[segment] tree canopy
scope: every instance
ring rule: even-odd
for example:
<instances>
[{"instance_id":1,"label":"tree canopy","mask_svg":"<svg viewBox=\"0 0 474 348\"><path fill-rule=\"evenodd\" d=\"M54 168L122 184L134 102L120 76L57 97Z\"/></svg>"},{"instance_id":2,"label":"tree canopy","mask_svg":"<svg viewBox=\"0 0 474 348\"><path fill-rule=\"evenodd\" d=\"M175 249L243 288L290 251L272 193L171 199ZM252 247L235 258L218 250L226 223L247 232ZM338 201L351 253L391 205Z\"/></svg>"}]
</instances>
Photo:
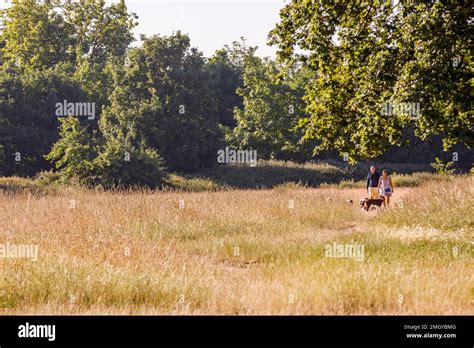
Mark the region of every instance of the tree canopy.
<instances>
[{"instance_id":1,"label":"tree canopy","mask_svg":"<svg viewBox=\"0 0 474 348\"><path fill-rule=\"evenodd\" d=\"M354 1L350 2L294 0L281 8L280 21L269 34L269 42L278 47L277 59L258 57L256 47L248 46L244 38L223 47L207 58L192 44L189 36L179 31L166 35L143 36L133 45L137 16L128 10L123 0L110 3L103 0L46 1L16 0L9 8L0 12L3 25L0 31L0 175L32 176L42 171L55 169L63 181L106 187L142 185L160 187L168 171L192 172L218 165L218 152L226 148L257 151L258 158L303 161L316 159L349 160L433 161L442 149L473 147L472 84L472 8L463 2L447 1ZM62 114L57 111L57 103L94 107L94 117L86 117L74 107Z\"/></svg>"},{"instance_id":2,"label":"tree canopy","mask_svg":"<svg viewBox=\"0 0 474 348\"><path fill-rule=\"evenodd\" d=\"M341 153L347 153L351 159L372 158L381 154L391 145L401 145L403 141L403 130L407 127L413 127L417 136L424 140L433 135L442 135L446 150L460 141L471 147L473 139L472 88L472 8L462 1L432 1L428 2L406 1L393 3L389 1L366 1L342 2L293 0L280 11L281 21L269 35L270 42L278 46L279 61L289 64L300 62L312 72L312 78L307 86L305 97L309 116L302 121L306 138L319 140L318 150L336 149ZM386 115L381 111L385 103L395 104L406 103L419 103L420 113L415 115L405 112L400 108L392 114Z\"/></svg>"}]
</instances>

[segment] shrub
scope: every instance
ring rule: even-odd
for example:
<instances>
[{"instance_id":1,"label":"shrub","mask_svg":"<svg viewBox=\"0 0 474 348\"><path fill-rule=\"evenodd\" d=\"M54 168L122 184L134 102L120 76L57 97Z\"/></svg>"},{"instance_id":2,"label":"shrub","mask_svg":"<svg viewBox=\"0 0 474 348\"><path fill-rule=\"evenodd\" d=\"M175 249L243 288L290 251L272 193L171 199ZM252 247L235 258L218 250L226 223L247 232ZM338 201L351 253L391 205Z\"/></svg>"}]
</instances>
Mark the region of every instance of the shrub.
<instances>
[{"instance_id":1,"label":"shrub","mask_svg":"<svg viewBox=\"0 0 474 348\"><path fill-rule=\"evenodd\" d=\"M132 146L126 142L111 138L104 141L103 145L96 139L88 134L87 130L81 126L78 119L70 117L61 120L60 138L46 158L55 162L55 166L59 171L59 182L76 183L87 186L98 186L106 188L127 187L133 186L138 187L158 187L162 185L165 174L160 157L154 150L142 147L138 148Z\"/></svg>"},{"instance_id":2,"label":"shrub","mask_svg":"<svg viewBox=\"0 0 474 348\"><path fill-rule=\"evenodd\" d=\"M454 174L455 170L456 169L452 168L454 164L454 162L449 162L445 163L437 157L436 156L435 160L436 161L430 165L435 169L437 173L441 175L445 175L447 174L449 175Z\"/></svg>"},{"instance_id":3,"label":"shrub","mask_svg":"<svg viewBox=\"0 0 474 348\"><path fill-rule=\"evenodd\" d=\"M89 135L85 127L82 126L77 118L71 117L60 119L60 139L54 144L50 153L44 157L54 163L56 168L60 170L61 180L67 182L76 181L79 183L85 183L92 173L93 167L93 161L97 154L97 149L95 140Z\"/></svg>"},{"instance_id":4,"label":"shrub","mask_svg":"<svg viewBox=\"0 0 474 348\"><path fill-rule=\"evenodd\" d=\"M161 159L154 149L142 148L135 148L127 144L124 144L117 140L109 140L102 149L98 156L93 163L93 170L94 174L91 178L91 183L95 186L99 186L107 188L119 187L129 187L133 186L140 187L148 187L153 188L161 186L166 175L162 163Z\"/></svg>"}]
</instances>

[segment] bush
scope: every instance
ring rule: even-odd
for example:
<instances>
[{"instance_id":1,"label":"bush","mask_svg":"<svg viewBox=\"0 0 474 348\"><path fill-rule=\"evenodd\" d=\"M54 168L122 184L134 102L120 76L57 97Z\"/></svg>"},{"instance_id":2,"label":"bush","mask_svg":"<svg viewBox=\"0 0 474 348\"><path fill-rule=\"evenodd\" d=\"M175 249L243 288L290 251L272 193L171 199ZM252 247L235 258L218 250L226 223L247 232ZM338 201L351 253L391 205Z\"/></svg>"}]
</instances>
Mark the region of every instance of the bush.
<instances>
[{"instance_id":1,"label":"bush","mask_svg":"<svg viewBox=\"0 0 474 348\"><path fill-rule=\"evenodd\" d=\"M44 187L56 187L61 185L61 175L59 172L55 172L51 170L52 171L43 171L38 173L35 177L35 181L39 186Z\"/></svg>"},{"instance_id":2,"label":"bush","mask_svg":"<svg viewBox=\"0 0 474 348\"><path fill-rule=\"evenodd\" d=\"M93 170L93 160L97 155L97 143L80 123L78 119L73 117L60 119L60 139L54 144L50 153L44 157L54 163L56 168L60 170L61 181L66 182L71 182L86 183Z\"/></svg>"},{"instance_id":3,"label":"bush","mask_svg":"<svg viewBox=\"0 0 474 348\"><path fill-rule=\"evenodd\" d=\"M45 185L41 182L27 178L15 177L6 177L4 178L0 178L0 193L9 194L20 194L24 193L33 194L54 194L57 190L49 185Z\"/></svg>"},{"instance_id":4,"label":"bush","mask_svg":"<svg viewBox=\"0 0 474 348\"><path fill-rule=\"evenodd\" d=\"M93 163L93 169L94 175L89 179L92 185L107 188L114 188L129 187L133 186L154 188L159 187L163 184L163 180L166 176L165 171L162 166L162 161L155 150L141 148L137 149L129 145L120 143L118 140L112 140L107 142Z\"/></svg>"},{"instance_id":5,"label":"bush","mask_svg":"<svg viewBox=\"0 0 474 348\"><path fill-rule=\"evenodd\" d=\"M108 188L120 188L133 186L154 188L162 185L165 174L160 156L154 150L140 147L136 148L125 142L112 138L100 141L90 136L85 128L81 126L78 119L70 117L61 121L60 138L46 158L55 162L56 167L59 171L59 181L63 183L76 183L80 185ZM102 146L100 142L106 142Z\"/></svg>"},{"instance_id":6,"label":"bush","mask_svg":"<svg viewBox=\"0 0 474 348\"><path fill-rule=\"evenodd\" d=\"M436 156L435 160L436 161L430 165L435 169L438 174L443 175L450 175L454 174L455 170L456 169L452 168L454 164L454 162L449 162L445 163L437 157Z\"/></svg>"}]
</instances>

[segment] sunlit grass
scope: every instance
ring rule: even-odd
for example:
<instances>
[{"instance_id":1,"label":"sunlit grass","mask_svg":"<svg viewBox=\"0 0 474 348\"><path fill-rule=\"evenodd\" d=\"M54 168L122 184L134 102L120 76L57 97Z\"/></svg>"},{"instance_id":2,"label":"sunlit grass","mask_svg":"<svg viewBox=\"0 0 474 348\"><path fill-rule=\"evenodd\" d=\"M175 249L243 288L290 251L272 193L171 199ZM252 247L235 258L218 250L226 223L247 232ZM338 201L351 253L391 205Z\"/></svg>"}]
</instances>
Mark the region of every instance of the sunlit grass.
<instances>
[{"instance_id":1,"label":"sunlit grass","mask_svg":"<svg viewBox=\"0 0 474 348\"><path fill-rule=\"evenodd\" d=\"M474 282L472 257L474 196L472 178L464 177L409 189L396 188L393 208L386 212L361 212L357 204L358 199L366 194L360 189L313 189L287 185L274 190L231 190L216 192L103 192L74 189L60 190L54 195L32 194L0 195L0 243L39 244L39 256L36 262L26 259L0 259L0 313L7 314L91 314L184 314L474 314ZM335 242L341 244L357 243L364 246L364 260L325 257L325 247Z\"/></svg>"}]
</instances>

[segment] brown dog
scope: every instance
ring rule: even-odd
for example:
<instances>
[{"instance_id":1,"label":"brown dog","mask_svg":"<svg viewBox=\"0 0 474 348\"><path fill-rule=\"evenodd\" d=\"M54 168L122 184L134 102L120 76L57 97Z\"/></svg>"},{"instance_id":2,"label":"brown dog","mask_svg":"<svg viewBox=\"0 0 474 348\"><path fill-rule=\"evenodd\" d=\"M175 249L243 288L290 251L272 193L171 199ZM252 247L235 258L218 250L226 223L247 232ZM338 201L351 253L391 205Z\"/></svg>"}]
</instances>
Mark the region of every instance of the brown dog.
<instances>
[{"instance_id":1,"label":"brown dog","mask_svg":"<svg viewBox=\"0 0 474 348\"><path fill-rule=\"evenodd\" d=\"M368 211L373 207L377 207L380 209L384 201L383 198L365 198L360 200L360 207L367 211Z\"/></svg>"}]
</instances>

